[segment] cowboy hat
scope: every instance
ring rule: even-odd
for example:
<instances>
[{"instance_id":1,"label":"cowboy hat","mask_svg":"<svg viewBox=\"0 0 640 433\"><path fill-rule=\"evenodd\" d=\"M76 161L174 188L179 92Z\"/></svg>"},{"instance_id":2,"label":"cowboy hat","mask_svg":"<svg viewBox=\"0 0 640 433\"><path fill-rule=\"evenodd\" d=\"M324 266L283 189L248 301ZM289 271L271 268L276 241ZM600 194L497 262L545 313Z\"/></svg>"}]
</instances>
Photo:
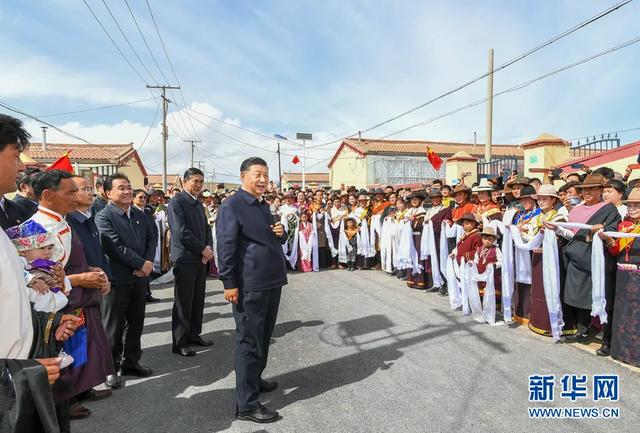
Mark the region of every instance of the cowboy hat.
<instances>
[{"instance_id":1,"label":"cowboy hat","mask_svg":"<svg viewBox=\"0 0 640 433\"><path fill-rule=\"evenodd\" d=\"M343 219L346 227L346 222L350 220L352 220L356 226L358 223L355 217L352 216L348 216Z\"/></svg>"},{"instance_id":2,"label":"cowboy hat","mask_svg":"<svg viewBox=\"0 0 640 433\"><path fill-rule=\"evenodd\" d=\"M453 193L454 195L459 192L465 192L470 193L472 189L465 184L463 183L455 186Z\"/></svg>"},{"instance_id":3,"label":"cowboy hat","mask_svg":"<svg viewBox=\"0 0 640 433\"><path fill-rule=\"evenodd\" d=\"M632 189L628 196L627 200L623 200L623 203L627 203L632 202L637 203L635 202L640 202L640 188L636 188Z\"/></svg>"},{"instance_id":4,"label":"cowboy hat","mask_svg":"<svg viewBox=\"0 0 640 433\"><path fill-rule=\"evenodd\" d=\"M422 190L414 190L416 191L412 191L408 196L408 198L413 198L415 197L420 198L424 198L426 195L426 191Z\"/></svg>"},{"instance_id":5,"label":"cowboy hat","mask_svg":"<svg viewBox=\"0 0 640 433\"><path fill-rule=\"evenodd\" d=\"M381 188L377 188L372 192L377 195L378 194L385 194L384 190Z\"/></svg>"},{"instance_id":6,"label":"cowboy hat","mask_svg":"<svg viewBox=\"0 0 640 433\"><path fill-rule=\"evenodd\" d=\"M457 224L462 225L465 220L471 221L477 224L478 224L478 222L475 218L473 214L469 213L464 213L456 222Z\"/></svg>"},{"instance_id":7,"label":"cowboy hat","mask_svg":"<svg viewBox=\"0 0 640 433\"><path fill-rule=\"evenodd\" d=\"M475 193L484 191L486 192L490 192L494 190L495 190L494 186L490 184L488 179L483 177L480 181L479 185L476 186L472 188L472 192Z\"/></svg>"},{"instance_id":8,"label":"cowboy hat","mask_svg":"<svg viewBox=\"0 0 640 433\"><path fill-rule=\"evenodd\" d=\"M544 184L539 187L537 194L536 193L531 197L537 201L539 196L543 196L554 197L560 199L554 186L550 184Z\"/></svg>"},{"instance_id":9,"label":"cowboy hat","mask_svg":"<svg viewBox=\"0 0 640 433\"><path fill-rule=\"evenodd\" d=\"M438 189L432 189L430 192L428 197L431 198L439 197L443 197L443 196L442 192Z\"/></svg>"},{"instance_id":10,"label":"cowboy hat","mask_svg":"<svg viewBox=\"0 0 640 433\"><path fill-rule=\"evenodd\" d=\"M530 198L534 200L536 200L535 195L536 195L536 191L534 187L530 185L524 185L520 191L519 199L526 198Z\"/></svg>"},{"instance_id":11,"label":"cowboy hat","mask_svg":"<svg viewBox=\"0 0 640 433\"><path fill-rule=\"evenodd\" d=\"M507 183L507 187L508 185L511 189L514 185L529 185L529 179L525 177L516 177L515 179L510 182Z\"/></svg>"},{"instance_id":12,"label":"cowboy hat","mask_svg":"<svg viewBox=\"0 0 640 433\"><path fill-rule=\"evenodd\" d=\"M605 183L606 183L605 179L601 174L597 173L591 173L586 176L582 184L576 186L577 189L589 187L604 187Z\"/></svg>"},{"instance_id":13,"label":"cowboy hat","mask_svg":"<svg viewBox=\"0 0 640 433\"><path fill-rule=\"evenodd\" d=\"M485 226L480 234L483 236L488 236L497 237L496 230L491 226L487 226L489 225Z\"/></svg>"}]
</instances>

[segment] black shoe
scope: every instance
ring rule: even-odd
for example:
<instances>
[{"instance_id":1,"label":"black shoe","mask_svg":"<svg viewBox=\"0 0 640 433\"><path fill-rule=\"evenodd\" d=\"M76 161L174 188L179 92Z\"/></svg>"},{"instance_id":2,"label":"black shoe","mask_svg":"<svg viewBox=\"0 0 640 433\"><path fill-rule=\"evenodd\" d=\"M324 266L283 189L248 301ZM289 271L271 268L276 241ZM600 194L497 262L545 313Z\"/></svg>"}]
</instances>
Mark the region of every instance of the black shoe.
<instances>
[{"instance_id":1,"label":"black shoe","mask_svg":"<svg viewBox=\"0 0 640 433\"><path fill-rule=\"evenodd\" d=\"M85 418L91 415L91 411L87 408L80 404L81 403L76 402L71 404L69 408L69 419L73 420Z\"/></svg>"},{"instance_id":2,"label":"black shoe","mask_svg":"<svg viewBox=\"0 0 640 433\"><path fill-rule=\"evenodd\" d=\"M190 348L188 347L183 347L179 348L175 347L172 349L173 353L181 355L181 356L190 357L196 356L196 352Z\"/></svg>"},{"instance_id":3,"label":"black shoe","mask_svg":"<svg viewBox=\"0 0 640 433\"><path fill-rule=\"evenodd\" d=\"M112 395L112 389L100 390L91 389L82 395L82 400L94 401L98 401L109 397Z\"/></svg>"},{"instance_id":4,"label":"black shoe","mask_svg":"<svg viewBox=\"0 0 640 433\"><path fill-rule=\"evenodd\" d=\"M209 340L204 339L200 337L197 338L189 343L196 346L207 347L212 346L213 344L213 342Z\"/></svg>"},{"instance_id":5,"label":"black shoe","mask_svg":"<svg viewBox=\"0 0 640 433\"><path fill-rule=\"evenodd\" d=\"M599 356L601 356L605 357L610 356L610 346L607 344L603 344L600 348L596 350L596 354Z\"/></svg>"},{"instance_id":6,"label":"black shoe","mask_svg":"<svg viewBox=\"0 0 640 433\"><path fill-rule=\"evenodd\" d=\"M236 411L236 418L240 420L251 421L257 423L269 423L277 421L281 418L277 411L268 410L265 406L261 406L256 409L249 411Z\"/></svg>"},{"instance_id":7,"label":"black shoe","mask_svg":"<svg viewBox=\"0 0 640 433\"><path fill-rule=\"evenodd\" d=\"M137 363L137 364L131 366L121 367L122 375L127 375L139 377L148 377L153 375L153 371L150 367L143 366Z\"/></svg>"},{"instance_id":8,"label":"black shoe","mask_svg":"<svg viewBox=\"0 0 640 433\"><path fill-rule=\"evenodd\" d=\"M267 381L262 379L260 379L259 388L260 392L263 393L268 393L273 391L278 388L278 383L274 381L272 382Z\"/></svg>"},{"instance_id":9,"label":"black shoe","mask_svg":"<svg viewBox=\"0 0 640 433\"><path fill-rule=\"evenodd\" d=\"M438 292L439 296L448 296L448 289L447 291L446 287L441 287Z\"/></svg>"},{"instance_id":10,"label":"black shoe","mask_svg":"<svg viewBox=\"0 0 640 433\"><path fill-rule=\"evenodd\" d=\"M441 289L438 287L432 287L425 290L428 292L434 293L439 291Z\"/></svg>"},{"instance_id":11,"label":"black shoe","mask_svg":"<svg viewBox=\"0 0 640 433\"><path fill-rule=\"evenodd\" d=\"M155 303L160 302L163 300L153 297L152 295L148 295L146 298L146 302L149 303Z\"/></svg>"},{"instance_id":12,"label":"black shoe","mask_svg":"<svg viewBox=\"0 0 640 433\"><path fill-rule=\"evenodd\" d=\"M108 375L106 378L105 385L112 389L117 389L121 387L122 387L122 381L118 375L116 374L112 374L114 375Z\"/></svg>"}]
</instances>

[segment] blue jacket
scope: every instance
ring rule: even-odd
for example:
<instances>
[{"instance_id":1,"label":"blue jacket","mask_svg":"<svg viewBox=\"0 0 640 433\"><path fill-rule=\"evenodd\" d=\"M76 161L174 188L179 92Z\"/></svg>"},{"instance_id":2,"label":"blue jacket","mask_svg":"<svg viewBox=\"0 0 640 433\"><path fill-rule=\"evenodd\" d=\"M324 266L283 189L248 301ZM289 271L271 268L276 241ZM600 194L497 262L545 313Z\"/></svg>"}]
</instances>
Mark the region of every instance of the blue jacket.
<instances>
[{"instance_id":1,"label":"blue jacket","mask_svg":"<svg viewBox=\"0 0 640 433\"><path fill-rule=\"evenodd\" d=\"M100 267L108 276L112 280L111 272L111 268L108 260L103 250L99 233L93 217L88 217L78 210L66 215L66 219L71 228L73 236L77 236L83 244L87 264L91 267Z\"/></svg>"},{"instance_id":2,"label":"blue jacket","mask_svg":"<svg viewBox=\"0 0 640 433\"><path fill-rule=\"evenodd\" d=\"M170 254L171 258L174 262L191 263L200 263L202 259L202 252L206 246L212 247L212 234L205 215L204 207L200 201L196 200L186 191L183 191L171 199L168 205L168 217L171 234L171 249Z\"/></svg>"},{"instance_id":3,"label":"blue jacket","mask_svg":"<svg viewBox=\"0 0 640 433\"><path fill-rule=\"evenodd\" d=\"M225 289L237 288L243 291L250 291L267 290L281 287L287 283L287 275L284 254L281 246L286 240L286 234L280 238L276 237L272 231L271 226L274 222L269 206L264 200L261 202L243 189L239 189L237 193L224 201L219 208L217 216L216 229L219 277L223 282Z\"/></svg>"}]
</instances>

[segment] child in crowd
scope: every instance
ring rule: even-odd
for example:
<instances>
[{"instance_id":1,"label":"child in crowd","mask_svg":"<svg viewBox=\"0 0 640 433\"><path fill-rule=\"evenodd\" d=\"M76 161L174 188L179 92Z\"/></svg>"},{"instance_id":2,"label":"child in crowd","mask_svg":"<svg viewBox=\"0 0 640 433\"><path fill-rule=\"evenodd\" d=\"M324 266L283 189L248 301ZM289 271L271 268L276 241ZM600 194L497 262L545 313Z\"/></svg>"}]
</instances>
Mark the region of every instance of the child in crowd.
<instances>
[{"instance_id":1,"label":"child in crowd","mask_svg":"<svg viewBox=\"0 0 640 433\"><path fill-rule=\"evenodd\" d=\"M496 243L497 237L494 227L486 226L480 234L482 242L482 245L478 247L475 253L474 261L480 274L484 273L491 263L494 267L494 284L496 296L496 305L500 306L501 292L500 269L502 265L502 254ZM481 300L484 296L484 290L487 283L479 282L478 284Z\"/></svg>"},{"instance_id":2,"label":"child in crowd","mask_svg":"<svg viewBox=\"0 0 640 433\"><path fill-rule=\"evenodd\" d=\"M355 271L356 267L356 260L358 251L357 246L357 240L359 229L356 223L355 218L351 217L347 217L345 220L345 226L344 231L348 242L347 247L347 265L349 271Z\"/></svg>"},{"instance_id":3,"label":"child in crowd","mask_svg":"<svg viewBox=\"0 0 640 433\"><path fill-rule=\"evenodd\" d=\"M300 220L298 228L299 232L299 267L302 272L309 272L313 271L312 257L313 251L313 237L314 233L312 224L309 220L309 215L306 211L302 211L300 215Z\"/></svg>"},{"instance_id":4,"label":"child in crowd","mask_svg":"<svg viewBox=\"0 0 640 433\"><path fill-rule=\"evenodd\" d=\"M476 252L482 245L481 237L478 231L478 223L472 213L465 213L457 220L457 224L462 225L464 232L457 244L457 245L450 255L455 258L459 265L463 259L468 262L473 260Z\"/></svg>"},{"instance_id":5,"label":"child in crowd","mask_svg":"<svg viewBox=\"0 0 640 433\"><path fill-rule=\"evenodd\" d=\"M33 220L28 220L17 226L7 229L6 233L16 248L24 264L24 272L25 282L29 288L29 301L34 304L34 311L55 313L61 310L68 302L67 297L72 288L66 276L62 282L57 278L53 268L58 264L50 260L54 244L54 235L46 230L43 226Z\"/></svg>"}]
</instances>

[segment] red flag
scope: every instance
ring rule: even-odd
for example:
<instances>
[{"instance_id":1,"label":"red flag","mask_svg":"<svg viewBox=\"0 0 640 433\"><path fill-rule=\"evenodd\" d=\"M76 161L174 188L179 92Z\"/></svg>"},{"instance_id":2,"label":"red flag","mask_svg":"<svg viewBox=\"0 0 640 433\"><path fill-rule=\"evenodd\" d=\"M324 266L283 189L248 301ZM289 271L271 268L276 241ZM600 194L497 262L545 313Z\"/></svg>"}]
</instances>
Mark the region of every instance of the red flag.
<instances>
[{"instance_id":1,"label":"red flag","mask_svg":"<svg viewBox=\"0 0 640 433\"><path fill-rule=\"evenodd\" d=\"M300 163L300 160L297 155L294 155L293 159L292 160L293 164L294 164L298 165L296 164Z\"/></svg>"},{"instance_id":2,"label":"red flag","mask_svg":"<svg viewBox=\"0 0 640 433\"><path fill-rule=\"evenodd\" d=\"M426 154L427 158L435 170L439 170L442 164L443 160L432 150L427 145L427 150Z\"/></svg>"},{"instance_id":3,"label":"red flag","mask_svg":"<svg viewBox=\"0 0 640 433\"><path fill-rule=\"evenodd\" d=\"M72 165L68 156L72 151L67 151L64 155L59 158L49 166L46 170L48 171L56 169L63 170L68 172L74 175L74 170Z\"/></svg>"}]
</instances>

